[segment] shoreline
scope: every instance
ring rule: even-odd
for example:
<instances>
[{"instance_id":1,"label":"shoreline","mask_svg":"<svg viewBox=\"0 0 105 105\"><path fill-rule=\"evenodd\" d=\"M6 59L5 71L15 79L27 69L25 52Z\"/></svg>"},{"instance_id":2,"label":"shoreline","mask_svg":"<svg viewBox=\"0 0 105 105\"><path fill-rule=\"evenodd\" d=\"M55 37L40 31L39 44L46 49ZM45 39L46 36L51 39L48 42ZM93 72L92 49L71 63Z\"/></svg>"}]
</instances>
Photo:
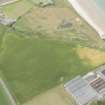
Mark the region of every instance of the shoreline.
<instances>
[{"instance_id":1,"label":"shoreline","mask_svg":"<svg viewBox=\"0 0 105 105\"><path fill-rule=\"evenodd\" d=\"M95 23L91 18L88 13L84 10L84 7L83 9L81 5L83 4L82 3L78 4L80 3L76 1L78 0L68 0L68 1L79 15L91 26L93 27L103 40L104 38L105 40L105 32L101 29L103 28L99 28L101 27ZM93 12L93 14L94 14L94 13Z\"/></svg>"}]
</instances>

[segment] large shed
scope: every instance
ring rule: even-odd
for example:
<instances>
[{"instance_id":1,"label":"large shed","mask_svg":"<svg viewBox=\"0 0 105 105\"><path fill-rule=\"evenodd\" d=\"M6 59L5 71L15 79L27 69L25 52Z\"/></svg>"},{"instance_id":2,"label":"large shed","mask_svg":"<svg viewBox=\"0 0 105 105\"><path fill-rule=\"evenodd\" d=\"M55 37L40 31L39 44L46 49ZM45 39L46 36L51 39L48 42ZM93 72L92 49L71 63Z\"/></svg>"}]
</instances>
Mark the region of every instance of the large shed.
<instances>
[{"instance_id":1,"label":"large shed","mask_svg":"<svg viewBox=\"0 0 105 105\"><path fill-rule=\"evenodd\" d=\"M73 96L73 97L78 105L85 105L92 101L96 100L98 97L98 93L88 84L86 80L84 80L81 76L77 76L76 78L70 81L64 85L65 88L68 93Z\"/></svg>"}]
</instances>

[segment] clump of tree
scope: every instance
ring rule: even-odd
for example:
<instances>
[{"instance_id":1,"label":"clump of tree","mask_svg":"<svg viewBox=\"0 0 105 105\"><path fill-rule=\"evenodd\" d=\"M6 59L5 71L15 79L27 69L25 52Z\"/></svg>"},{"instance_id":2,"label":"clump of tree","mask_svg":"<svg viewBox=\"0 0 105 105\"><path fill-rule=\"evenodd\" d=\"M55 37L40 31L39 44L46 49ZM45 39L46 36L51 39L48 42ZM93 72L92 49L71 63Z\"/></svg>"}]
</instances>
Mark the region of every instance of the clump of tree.
<instances>
[{"instance_id":1,"label":"clump of tree","mask_svg":"<svg viewBox=\"0 0 105 105\"><path fill-rule=\"evenodd\" d=\"M105 105L105 100L100 100L102 101L95 101L90 104L91 105Z\"/></svg>"}]
</instances>

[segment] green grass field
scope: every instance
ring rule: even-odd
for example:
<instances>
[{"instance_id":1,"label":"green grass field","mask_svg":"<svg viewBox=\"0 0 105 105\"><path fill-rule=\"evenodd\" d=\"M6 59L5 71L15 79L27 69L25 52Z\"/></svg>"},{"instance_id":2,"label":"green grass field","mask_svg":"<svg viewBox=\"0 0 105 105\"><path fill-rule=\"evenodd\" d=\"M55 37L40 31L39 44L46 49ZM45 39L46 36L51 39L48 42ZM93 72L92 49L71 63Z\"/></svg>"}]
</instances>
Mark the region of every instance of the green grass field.
<instances>
[{"instance_id":1,"label":"green grass field","mask_svg":"<svg viewBox=\"0 0 105 105\"><path fill-rule=\"evenodd\" d=\"M1 50L2 44L4 35L6 31L6 30L9 28L2 25L0 25L0 52Z\"/></svg>"},{"instance_id":2,"label":"green grass field","mask_svg":"<svg viewBox=\"0 0 105 105\"><path fill-rule=\"evenodd\" d=\"M3 52L0 58L0 65L3 71L3 72L7 79L11 87L15 93L15 94L21 103L22 103L29 100L34 96L39 94L57 85L70 79L79 74L83 74L89 71L91 67L92 66L83 64L82 62L76 53L74 48L76 47L75 45L58 41L51 41L43 39L34 39L16 38L18 37L18 33L16 36L15 33L10 33L10 35L7 35L4 45L5 47ZM60 79L62 78L64 79L61 83Z\"/></svg>"},{"instance_id":3,"label":"green grass field","mask_svg":"<svg viewBox=\"0 0 105 105\"><path fill-rule=\"evenodd\" d=\"M10 101L9 101L8 97L5 92L1 84L0 85L0 105L11 105Z\"/></svg>"},{"instance_id":4,"label":"green grass field","mask_svg":"<svg viewBox=\"0 0 105 105\"><path fill-rule=\"evenodd\" d=\"M22 104L30 100L34 97L38 95L43 93L49 89L53 88L62 83L62 84L78 75L82 75L92 70L94 68L88 63L83 61L78 54L77 51L78 46L82 45L82 47L88 47L100 49L100 45L102 50L105 48L102 40L97 36L96 32L91 29L85 22L80 19L82 23L82 25L81 25L75 21L76 17L80 18L72 9L71 7L69 11L69 9L67 3L66 5L66 0L63 0L60 6L59 4L61 1L57 0L55 1L56 5L52 7L42 8L38 7L34 7L34 8L30 10L33 6L28 0L22 0L19 2L17 2L6 6L2 8L9 17L17 18L18 17L22 15L22 17L18 19L16 24L12 27L8 27L8 31L5 27L0 28L0 44L2 44L2 53L0 53L0 68L5 76L10 87L13 91L17 99ZM57 30L58 23L61 22L60 19L63 20L66 16L67 17L66 19L73 23L73 28L63 29ZM80 36L82 32L82 39L80 39ZM28 9L29 10L31 11L27 13ZM86 40L83 39L85 36Z\"/></svg>"}]
</instances>

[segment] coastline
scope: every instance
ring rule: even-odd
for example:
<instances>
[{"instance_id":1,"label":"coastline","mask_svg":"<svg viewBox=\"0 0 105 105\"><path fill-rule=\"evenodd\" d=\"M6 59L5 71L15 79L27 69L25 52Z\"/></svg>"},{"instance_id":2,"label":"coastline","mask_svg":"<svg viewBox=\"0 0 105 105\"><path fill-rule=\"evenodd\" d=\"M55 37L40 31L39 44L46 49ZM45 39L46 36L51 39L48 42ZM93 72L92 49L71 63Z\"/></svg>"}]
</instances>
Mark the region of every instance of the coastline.
<instances>
[{"instance_id":1,"label":"coastline","mask_svg":"<svg viewBox=\"0 0 105 105\"><path fill-rule=\"evenodd\" d=\"M87 4L89 1L88 2L85 0L84 1L80 0L76 1L78 0L68 0L68 1L76 11L89 25L93 27L103 40L104 38L105 40L105 30L104 32L105 26L102 25L103 21L102 23L103 19L101 22L97 13L99 12L100 13L100 17L102 15L103 16L102 12L101 14L100 11L97 7L96 9L96 7L94 4L92 8L90 5L90 8L88 4ZM96 10L97 10L95 14L94 6ZM98 16L97 19L94 17ZM91 12L91 13L88 12L92 11ZM94 18L94 22L93 20Z\"/></svg>"}]
</instances>

